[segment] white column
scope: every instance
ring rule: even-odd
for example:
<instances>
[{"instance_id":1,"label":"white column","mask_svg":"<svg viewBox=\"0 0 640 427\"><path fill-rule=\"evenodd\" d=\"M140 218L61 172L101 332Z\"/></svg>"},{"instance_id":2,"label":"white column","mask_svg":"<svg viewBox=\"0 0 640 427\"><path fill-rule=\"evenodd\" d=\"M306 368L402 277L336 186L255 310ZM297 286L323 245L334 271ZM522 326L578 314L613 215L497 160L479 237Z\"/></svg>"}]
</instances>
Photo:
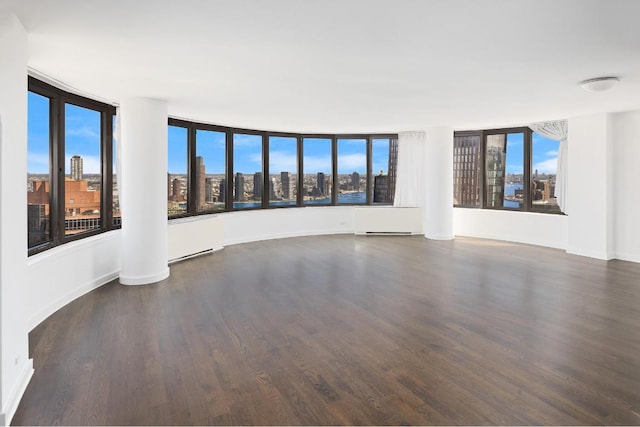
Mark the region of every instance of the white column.
<instances>
[{"instance_id":1,"label":"white column","mask_svg":"<svg viewBox=\"0 0 640 427\"><path fill-rule=\"evenodd\" d=\"M613 241L614 237L613 222L613 144L611 132L611 119L610 114L603 113L569 119L568 162L568 238L567 253L602 259L613 259Z\"/></svg>"},{"instance_id":2,"label":"white column","mask_svg":"<svg viewBox=\"0 0 640 427\"><path fill-rule=\"evenodd\" d=\"M136 285L154 283L167 278L170 273L167 260L168 249L167 198L167 105L165 101L143 98L127 98L122 101L120 108L122 181L120 194L122 221L122 255L120 283L127 285Z\"/></svg>"},{"instance_id":3,"label":"white column","mask_svg":"<svg viewBox=\"0 0 640 427\"><path fill-rule=\"evenodd\" d=\"M0 426L9 424L32 373L32 361L28 357L28 327L27 288L27 202L26 187L27 165L27 36L25 29L15 15L0 12L0 236Z\"/></svg>"},{"instance_id":4,"label":"white column","mask_svg":"<svg viewBox=\"0 0 640 427\"><path fill-rule=\"evenodd\" d=\"M449 127L432 127L426 129L426 147L424 175L425 179L425 205L424 229L426 238L438 240L449 240L454 238L453 229L453 129Z\"/></svg>"}]
</instances>

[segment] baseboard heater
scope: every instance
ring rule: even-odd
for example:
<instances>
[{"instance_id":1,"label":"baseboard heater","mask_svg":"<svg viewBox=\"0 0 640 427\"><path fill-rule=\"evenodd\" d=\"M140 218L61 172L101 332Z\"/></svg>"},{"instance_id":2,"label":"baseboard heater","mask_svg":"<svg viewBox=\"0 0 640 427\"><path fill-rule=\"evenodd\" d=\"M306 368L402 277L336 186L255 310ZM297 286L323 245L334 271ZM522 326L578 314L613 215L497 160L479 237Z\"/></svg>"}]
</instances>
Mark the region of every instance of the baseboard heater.
<instances>
[{"instance_id":1,"label":"baseboard heater","mask_svg":"<svg viewBox=\"0 0 640 427\"><path fill-rule=\"evenodd\" d=\"M209 215L205 216L177 219L170 222L168 230L169 245L168 252L168 262L172 263L207 254L223 248L223 219L218 215Z\"/></svg>"},{"instance_id":2,"label":"baseboard heater","mask_svg":"<svg viewBox=\"0 0 640 427\"><path fill-rule=\"evenodd\" d=\"M413 233L406 231L368 231L362 234L370 236L403 236L412 235Z\"/></svg>"},{"instance_id":3,"label":"baseboard heater","mask_svg":"<svg viewBox=\"0 0 640 427\"><path fill-rule=\"evenodd\" d=\"M394 235L398 236L403 235L422 234L422 208L404 208L388 206L375 207L371 206L367 207L359 207L355 209L355 234L360 235Z\"/></svg>"}]
</instances>

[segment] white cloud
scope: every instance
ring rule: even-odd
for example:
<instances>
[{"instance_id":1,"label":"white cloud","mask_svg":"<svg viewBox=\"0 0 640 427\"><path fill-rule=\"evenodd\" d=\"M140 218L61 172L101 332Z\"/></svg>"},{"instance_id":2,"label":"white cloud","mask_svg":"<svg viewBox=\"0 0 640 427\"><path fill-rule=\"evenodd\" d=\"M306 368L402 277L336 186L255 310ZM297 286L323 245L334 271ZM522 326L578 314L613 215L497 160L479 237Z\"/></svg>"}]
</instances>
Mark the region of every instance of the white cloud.
<instances>
[{"instance_id":1,"label":"white cloud","mask_svg":"<svg viewBox=\"0 0 640 427\"><path fill-rule=\"evenodd\" d=\"M541 174L555 174L557 171L557 157L552 158L533 164L533 172L537 171Z\"/></svg>"},{"instance_id":2,"label":"white cloud","mask_svg":"<svg viewBox=\"0 0 640 427\"><path fill-rule=\"evenodd\" d=\"M293 173L297 173L297 156L289 152L279 151L271 151L269 154L269 161L270 165L269 168L271 174L276 174L282 171L288 171Z\"/></svg>"},{"instance_id":3,"label":"white cloud","mask_svg":"<svg viewBox=\"0 0 640 427\"><path fill-rule=\"evenodd\" d=\"M100 137L99 132L95 129L91 127L87 126L82 126L84 127L72 128L67 127L65 131L67 135L74 136L91 139L99 139Z\"/></svg>"},{"instance_id":4,"label":"white cloud","mask_svg":"<svg viewBox=\"0 0 640 427\"><path fill-rule=\"evenodd\" d=\"M28 173L49 173L49 158L48 154L39 153L35 153L29 152L28 155Z\"/></svg>"},{"instance_id":5,"label":"white cloud","mask_svg":"<svg viewBox=\"0 0 640 427\"><path fill-rule=\"evenodd\" d=\"M558 151L556 150L550 150L552 151L548 151L544 154L547 156L553 157L557 157L558 155Z\"/></svg>"},{"instance_id":6,"label":"white cloud","mask_svg":"<svg viewBox=\"0 0 640 427\"><path fill-rule=\"evenodd\" d=\"M309 156L305 155L303 161L304 159L304 169L305 173L327 172L328 173L331 169L331 155L321 156Z\"/></svg>"},{"instance_id":7,"label":"white cloud","mask_svg":"<svg viewBox=\"0 0 640 427\"><path fill-rule=\"evenodd\" d=\"M350 154L346 155L338 156L338 169L339 173L350 173L354 171L362 170L366 169L366 154Z\"/></svg>"},{"instance_id":8,"label":"white cloud","mask_svg":"<svg viewBox=\"0 0 640 427\"><path fill-rule=\"evenodd\" d=\"M233 143L234 147L261 147L262 143L262 138L258 135L234 134L233 137Z\"/></svg>"}]
</instances>

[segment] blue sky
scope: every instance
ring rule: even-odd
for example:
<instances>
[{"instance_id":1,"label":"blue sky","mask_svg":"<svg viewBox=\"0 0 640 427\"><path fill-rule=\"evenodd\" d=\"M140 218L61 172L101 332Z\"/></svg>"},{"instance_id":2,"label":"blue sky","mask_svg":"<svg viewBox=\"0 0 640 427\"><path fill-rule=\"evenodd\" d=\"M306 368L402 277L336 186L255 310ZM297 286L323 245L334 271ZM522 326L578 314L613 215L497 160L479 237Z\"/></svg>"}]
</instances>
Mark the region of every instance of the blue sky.
<instances>
[{"instance_id":1,"label":"blue sky","mask_svg":"<svg viewBox=\"0 0 640 427\"><path fill-rule=\"evenodd\" d=\"M532 154L532 174L537 169L539 173L555 173L557 166L557 159L559 142L544 137L534 132L532 136L533 153ZM507 134L507 157L506 161L507 167L507 173L522 173L524 161L523 158L523 133Z\"/></svg>"},{"instance_id":2,"label":"blue sky","mask_svg":"<svg viewBox=\"0 0 640 427\"><path fill-rule=\"evenodd\" d=\"M99 142L100 114L95 111L68 104L64 107L66 112L65 133L66 140L65 169L68 174L70 156L77 154L83 157L84 173L99 173L100 157ZM48 127L49 100L29 91L28 130L28 172L33 173L49 173ZM234 134L234 171L252 174L261 170L261 137L256 135ZM207 173L224 173L224 132L197 131L197 155L204 156ZM363 138L338 140L338 173L366 172L366 152ZM304 157L305 173L331 172L331 139L306 138L304 142ZM282 171L296 172L297 162L295 138L270 137L270 171L277 174ZM555 173L559 143L533 133L533 143L532 172L538 169L539 173ZM187 173L187 131L183 128L168 126L169 153L169 173ZM523 134L509 134L507 140L507 173L521 173L523 158ZM387 174L388 148L388 139L373 141L373 173L377 175L381 169Z\"/></svg>"}]
</instances>

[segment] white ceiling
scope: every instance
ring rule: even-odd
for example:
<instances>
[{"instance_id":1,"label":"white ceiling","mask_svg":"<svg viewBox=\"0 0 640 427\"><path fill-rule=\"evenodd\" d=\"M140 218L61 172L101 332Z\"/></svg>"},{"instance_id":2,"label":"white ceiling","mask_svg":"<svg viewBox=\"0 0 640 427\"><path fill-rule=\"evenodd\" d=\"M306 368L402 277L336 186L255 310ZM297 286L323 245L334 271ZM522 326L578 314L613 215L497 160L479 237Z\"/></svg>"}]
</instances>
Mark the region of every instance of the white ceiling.
<instances>
[{"instance_id":1,"label":"white ceiling","mask_svg":"<svg viewBox=\"0 0 640 427\"><path fill-rule=\"evenodd\" d=\"M0 10L14 12L26 27L29 37L29 67L81 91L116 102L129 95L167 99L171 116L218 124L258 129L303 132L375 132L423 129L427 126L448 125L458 129L505 126L607 111L620 111L640 108L640 0L159 0L0 0ZM612 75L621 77L621 84L608 93L587 93L576 84L583 79Z\"/></svg>"}]
</instances>

